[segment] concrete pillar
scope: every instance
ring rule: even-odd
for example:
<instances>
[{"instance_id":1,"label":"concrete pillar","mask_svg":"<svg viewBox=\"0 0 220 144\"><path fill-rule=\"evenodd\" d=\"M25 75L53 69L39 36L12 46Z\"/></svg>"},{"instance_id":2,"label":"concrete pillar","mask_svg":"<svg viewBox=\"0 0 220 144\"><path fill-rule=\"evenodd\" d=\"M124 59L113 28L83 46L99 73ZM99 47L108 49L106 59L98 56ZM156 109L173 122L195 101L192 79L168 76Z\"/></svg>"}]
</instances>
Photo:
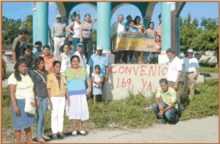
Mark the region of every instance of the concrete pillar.
<instances>
[{"instance_id":1,"label":"concrete pillar","mask_svg":"<svg viewBox=\"0 0 220 144\"><path fill-rule=\"evenodd\" d=\"M146 19L148 20L143 20L143 23L145 27L145 29L148 29L148 26L151 21L151 19ZM143 55L145 57L147 57L149 54L149 52L144 52Z\"/></svg>"},{"instance_id":2,"label":"concrete pillar","mask_svg":"<svg viewBox=\"0 0 220 144\"><path fill-rule=\"evenodd\" d=\"M36 6L36 2L33 2L33 10L32 8L33 14L33 26L32 35L33 33L32 37L34 38L32 40L33 46L37 40L37 19ZM38 50L35 48L33 48L33 52L36 52Z\"/></svg>"},{"instance_id":3,"label":"concrete pillar","mask_svg":"<svg viewBox=\"0 0 220 144\"><path fill-rule=\"evenodd\" d=\"M35 35L37 35L35 40L37 41L41 41L43 46L48 44L48 2L36 2L36 13L37 21L35 25L33 25L34 29L33 27L34 30L37 29L37 34Z\"/></svg>"},{"instance_id":4,"label":"concrete pillar","mask_svg":"<svg viewBox=\"0 0 220 144\"><path fill-rule=\"evenodd\" d=\"M180 14L178 17L178 55L180 55Z\"/></svg>"},{"instance_id":5,"label":"concrete pillar","mask_svg":"<svg viewBox=\"0 0 220 144\"><path fill-rule=\"evenodd\" d=\"M97 45L102 45L103 47L103 53L107 54L111 54L110 41L110 35L111 19L111 2L97 2Z\"/></svg>"},{"instance_id":6,"label":"concrete pillar","mask_svg":"<svg viewBox=\"0 0 220 144\"><path fill-rule=\"evenodd\" d=\"M171 5L166 2L162 2L161 7L162 14L161 12L162 21L161 23L162 25L162 53L166 52L167 49L171 47Z\"/></svg>"}]
</instances>

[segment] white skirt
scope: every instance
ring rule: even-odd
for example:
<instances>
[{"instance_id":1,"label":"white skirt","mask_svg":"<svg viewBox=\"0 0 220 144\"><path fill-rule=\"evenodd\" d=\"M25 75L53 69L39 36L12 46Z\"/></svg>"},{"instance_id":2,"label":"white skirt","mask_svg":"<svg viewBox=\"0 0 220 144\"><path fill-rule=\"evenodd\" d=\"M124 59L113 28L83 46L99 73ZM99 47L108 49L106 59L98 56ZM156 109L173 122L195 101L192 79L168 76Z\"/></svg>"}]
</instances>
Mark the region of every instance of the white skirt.
<instances>
[{"instance_id":1,"label":"white skirt","mask_svg":"<svg viewBox=\"0 0 220 144\"><path fill-rule=\"evenodd\" d=\"M70 100L70 106L68 106L67 100L66 103L66 114L69 118L70 119L74 119L84 121L89 119L89 113L87 99L85 94L81 95L73 95L69 96Z\"/></svg>"}]
</instances>

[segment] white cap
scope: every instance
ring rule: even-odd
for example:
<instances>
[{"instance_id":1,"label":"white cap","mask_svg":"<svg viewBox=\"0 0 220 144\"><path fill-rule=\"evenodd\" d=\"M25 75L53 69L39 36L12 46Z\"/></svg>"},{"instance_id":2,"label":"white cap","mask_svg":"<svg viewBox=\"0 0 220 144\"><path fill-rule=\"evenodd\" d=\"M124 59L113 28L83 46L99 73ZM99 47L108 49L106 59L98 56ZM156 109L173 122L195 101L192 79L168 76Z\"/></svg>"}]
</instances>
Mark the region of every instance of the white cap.
<instances>
[{"instance_id":1,"label":"white cap","mask_svg":"<svg viewBox=\"0 0 220 144\"><path fill-rule=\"evenodd\" d=\"M57 14L56 17L57 18L61 18L62 17L61 14Z\"/></svg>"},{"instance_id":2,"label":"white cap","mask_svg":"<svg viewBox=\"0 0 220 144\"><path fill-rule=\"evenodd\" d=\"M98 45L97 48L97 50L103 50L103 47L100 45Z\"/></svg>"},{"instance_id":3,"label":"white cap","mask_svg":"<svg viewBox=\"0 0 220 144\"><path fill-rule=\"evenodd\" d=\"M194 52L193 49L189 49L188 48L187 53L190 52Z\"/></svg>"}]
</instances>

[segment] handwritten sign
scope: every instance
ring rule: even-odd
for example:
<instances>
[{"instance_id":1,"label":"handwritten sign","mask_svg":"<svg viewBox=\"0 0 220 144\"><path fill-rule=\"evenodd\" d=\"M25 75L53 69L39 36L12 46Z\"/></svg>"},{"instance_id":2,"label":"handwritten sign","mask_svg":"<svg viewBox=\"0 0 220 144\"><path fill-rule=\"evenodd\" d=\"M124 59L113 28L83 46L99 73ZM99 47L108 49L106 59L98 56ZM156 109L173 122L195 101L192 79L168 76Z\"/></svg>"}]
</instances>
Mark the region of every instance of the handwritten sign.
<instances>
[{"instance_id":1,"label":"handwritten sign","mask_svg":"<svg viewBox=\"0 0 220 144\"><path fill-rule=\"evenodd\" d=\"M147 36L144 34L137 33L131 32L120 32L122 33L118 33L113 36L113 50L114 52L128 50L139 51L156 52L155 36Z\"/></svg>"},{"instance_id":2,"label":"handwritten sign","mask_svg":"<svg viewBox=\"0 0 220 144\"><path fill-rule=\"evenodd\" d=\"M159 80L162 78L166 78L166 76L168 69L168 65L164 64L158 65L141 65L135 64L125 65L117 64L113 64L108 67L110 68L109 75L109 80L105 84L103 93L106 100L116 100L124 98L128 96L129 95L129 91L131 91L135 94L142 93L146 96L151 96L152 93L156 91L159 86Z\"/></svg>"}]
</instances>

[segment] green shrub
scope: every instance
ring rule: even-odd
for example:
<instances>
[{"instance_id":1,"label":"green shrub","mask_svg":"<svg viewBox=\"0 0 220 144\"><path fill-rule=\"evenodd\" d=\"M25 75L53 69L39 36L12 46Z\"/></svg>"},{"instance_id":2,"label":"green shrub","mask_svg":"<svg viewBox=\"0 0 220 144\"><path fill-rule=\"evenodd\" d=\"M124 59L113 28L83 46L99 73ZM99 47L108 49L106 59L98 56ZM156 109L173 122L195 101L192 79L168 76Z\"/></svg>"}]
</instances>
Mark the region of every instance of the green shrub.
<instances>
[{"instance_id":1,"label":"green shrub","mask_svg":"<svg viewBox=\"0 0 220 144\"><path fill-rule=\"evenodd\" d=\"M6 72L6 79L13 73L15 72L13 71L11 72Z\"/></svg>"}]
</instances>

